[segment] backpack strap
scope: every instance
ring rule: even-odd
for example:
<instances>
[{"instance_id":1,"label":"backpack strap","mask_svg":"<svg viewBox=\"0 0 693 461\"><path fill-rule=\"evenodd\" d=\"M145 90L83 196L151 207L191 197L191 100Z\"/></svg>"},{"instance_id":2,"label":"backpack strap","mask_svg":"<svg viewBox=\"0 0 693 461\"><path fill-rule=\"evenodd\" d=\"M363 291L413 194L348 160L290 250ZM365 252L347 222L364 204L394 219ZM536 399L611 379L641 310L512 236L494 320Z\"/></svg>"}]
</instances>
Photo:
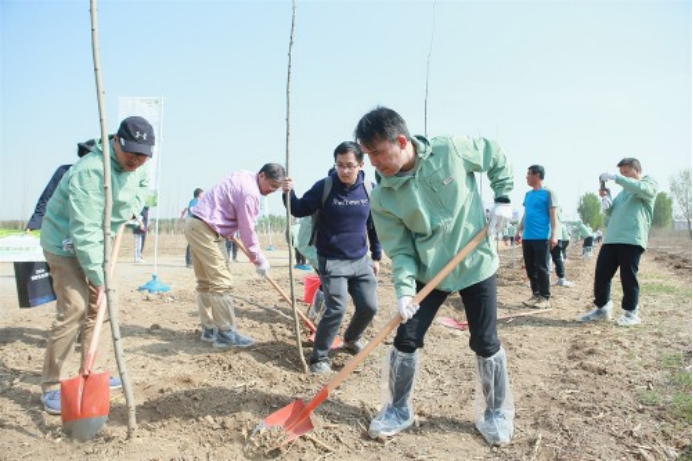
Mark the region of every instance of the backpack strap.
<instances>
[{"instance_id":1,"label":"backpack strap","mask_svg":"<svg viewBox=\"0 0 693 461\"><path fill-rule=\"evenodd\" d=\"M309 241L309 245L314 245L315 240L317 235L322 209L331 191L332 185L332 180L331 176L327 176L324 181L323 187L323 191L320 206L320 208L314 212L311 218L312 225L311 236Z\"/></svg>"}]
</instances>

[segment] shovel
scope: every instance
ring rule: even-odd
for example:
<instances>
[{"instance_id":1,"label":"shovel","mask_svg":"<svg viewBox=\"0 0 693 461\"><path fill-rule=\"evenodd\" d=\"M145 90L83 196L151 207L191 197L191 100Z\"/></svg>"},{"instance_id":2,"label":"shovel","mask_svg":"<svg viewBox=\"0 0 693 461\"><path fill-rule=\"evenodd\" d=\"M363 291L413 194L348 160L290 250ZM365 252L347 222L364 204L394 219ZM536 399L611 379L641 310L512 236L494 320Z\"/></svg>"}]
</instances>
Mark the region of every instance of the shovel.
<instances>
[{"instance_id":1,"label":"shovel","mask_svg":"<svg viewBox=\"0 0 693 461\"><path fill-rule=\"evenodd\" d=\"M110 409L110 377L108 372L98 373L91 372L96 356L99 339L107 305L105 295L99 301L93 334L87 354L79 376L61 381L61 415L63 431L68 435L82 442L90 440L97 434L106 422ZM114 259L109 269L112 276L115 264L123 234L124 226L121 226L115 239L113 249Z\"/></svg>"},{"instance_id":2,"label":"shovel","mask_svg":"<svg viewBox=\"0 0 693 461\"><path fill-rule=\"evenodd\" d=\"M454 328L460 330L466 330L468 327L468 321L459 321L449 317L438 317L438 322L443 325L450 328ZM545 313L550 311L553 309L549 308L547 309L537 310L513 314L497 317L497 321L508 320L508 321L518 317L521 317Z\"/></svg>"},{"instance_id":3,"label":"shovel","mask_svg":"<svg viewBox=\"0 0 693 461\"><path fill-rule=\"evenodd\" d=\"M314 341L315 335L317 328L300 310L297 310L297 314L305 324L311 333L310 341ZM275 280L268 275L264 276L268 281L280 294L285 301L290 305L292 305L292 301L288 296L276 282ZM231 238L238 246L246 256L250 259L249 253L240 240L235 237ZM342 346L343 343L340 337L336 337L331 347L332 349L336 349Z\"/></svg>"},{"instance_id":4,"label":"shovel","mask_svg":"<svg viewBox=\"0 0 693 461\"><path fill-rule=\"evenodd\" d=\"M256 428L254 433L262 429L267 429L278 426L283 428L285 437L279 446L286 444L315 428L309 416L353 371L401 322L401 317L398 312L381 331L350 361L345 365L339 373L329 380L320 392L307 404L299 399L268 416ZM412 300L412 304L419 304L431 291L435 289L438 285L479 243L487 238L487 225L471 241L466 244L440 272L418 292Z\"/></svg>"}]
</instances>

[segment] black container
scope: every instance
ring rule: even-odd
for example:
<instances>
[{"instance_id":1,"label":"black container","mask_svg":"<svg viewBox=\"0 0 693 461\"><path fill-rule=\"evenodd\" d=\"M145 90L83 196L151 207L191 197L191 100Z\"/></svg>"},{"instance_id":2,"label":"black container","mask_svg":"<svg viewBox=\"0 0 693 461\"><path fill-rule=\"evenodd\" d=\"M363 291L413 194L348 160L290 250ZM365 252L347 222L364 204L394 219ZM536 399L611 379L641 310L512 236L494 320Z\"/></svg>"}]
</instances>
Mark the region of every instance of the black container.
<instances>
[{"instance_id":1,"label":"black container","mask_svg":"<svg viewBox=\"0 0 693 461\"><path fill-rule=\"evenodd\" d=\"M27 308L39 306L56 300L56 296L53 288L52 280L47 262L14 262L15 275L20 307Z\"/></svg>"}]
</instances>

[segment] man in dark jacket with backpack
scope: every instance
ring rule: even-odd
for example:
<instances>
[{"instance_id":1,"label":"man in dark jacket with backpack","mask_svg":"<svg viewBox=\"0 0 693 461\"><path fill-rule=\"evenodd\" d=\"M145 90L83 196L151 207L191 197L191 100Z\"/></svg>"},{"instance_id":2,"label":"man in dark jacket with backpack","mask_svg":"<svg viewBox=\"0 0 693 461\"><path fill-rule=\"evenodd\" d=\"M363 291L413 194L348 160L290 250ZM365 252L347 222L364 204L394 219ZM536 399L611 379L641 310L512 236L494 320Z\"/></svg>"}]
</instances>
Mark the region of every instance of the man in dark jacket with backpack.
<instances>
[{"instance_id":1,"label":"man in dark jacket with backpack","mask_svg":"<svg viewBox=\"0 0 693 461\"><path fill-rule=\"evenodd\" d=\"M317 327L313 351L310 358L310 371L317 374L328 373L332 370L328 353L344 318L348 303L348 294L351 294L355 307L355 312L344 335L344 348L356 354L365 345L361 337L377 312L377 277L382 251L370 214L370 192L373 184L364 182L363 163L363 153L358 145L352 142L343 142L334 150L335 172L315 183L309 191L300 199L294 194L292 178L285 178L282 188L285 193L291 191L291 214L296 217L305 217L320 212L315 225L317 230L314 243L317 250L320 276L325 298L325 311ZM371 259L367 256L370 241Z\"/></svg>"}]
</instances>

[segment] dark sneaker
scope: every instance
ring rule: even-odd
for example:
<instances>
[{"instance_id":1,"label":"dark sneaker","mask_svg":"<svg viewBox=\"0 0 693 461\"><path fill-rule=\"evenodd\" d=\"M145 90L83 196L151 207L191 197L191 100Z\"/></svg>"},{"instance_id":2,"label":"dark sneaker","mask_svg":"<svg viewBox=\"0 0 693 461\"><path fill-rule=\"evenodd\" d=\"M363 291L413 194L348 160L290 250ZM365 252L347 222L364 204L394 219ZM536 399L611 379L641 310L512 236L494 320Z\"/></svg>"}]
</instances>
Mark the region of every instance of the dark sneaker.
<instances>
[{"instance_id":1,"label":"dark sneaker","mask_svg":"<svg viewBox=\"0 0 693 461\"><path fill-rule=\"evenodd\" d=\"M551 307L549 299L539 296L541 297L537 297L537 299L535 303L532 307L536 308L537 309L548 309Z\"/></svg>"},{"instance_id":2,"label":"dark sneaker","mask_svg":"<svg viewBox=\"0 0 693 461\"><path fill-rule=\"evenodd\" d=\"M354 354L358 354L366 345L366 343L363 339L359 339L355 341L344 341L342 348L345 350L350 352Z\"/></svg>"},{"instance_id":3,"label":"dark sneaker","mask_svg":"<svg viewBox=\"0 0 693 461\"><path fill-rule=\"evenodd\" d=\"M44 410L48 413L54 415L61 415L61 395L60 390L55 390L53 391L49 391L42 394L41 399L44 406Z\"/></svg>"},{"instance_id":4,"label":"dark sneaker","mask_svg":"<svg viewBox=\"0 0 693 461\"><path fill-rule=\"evenodd\" d=\"M532 295L532 297L525 301L521 301L524 306L530 307L534 307L537 301L540 297L536 295Z\"/></svg>"}]
</instances>

